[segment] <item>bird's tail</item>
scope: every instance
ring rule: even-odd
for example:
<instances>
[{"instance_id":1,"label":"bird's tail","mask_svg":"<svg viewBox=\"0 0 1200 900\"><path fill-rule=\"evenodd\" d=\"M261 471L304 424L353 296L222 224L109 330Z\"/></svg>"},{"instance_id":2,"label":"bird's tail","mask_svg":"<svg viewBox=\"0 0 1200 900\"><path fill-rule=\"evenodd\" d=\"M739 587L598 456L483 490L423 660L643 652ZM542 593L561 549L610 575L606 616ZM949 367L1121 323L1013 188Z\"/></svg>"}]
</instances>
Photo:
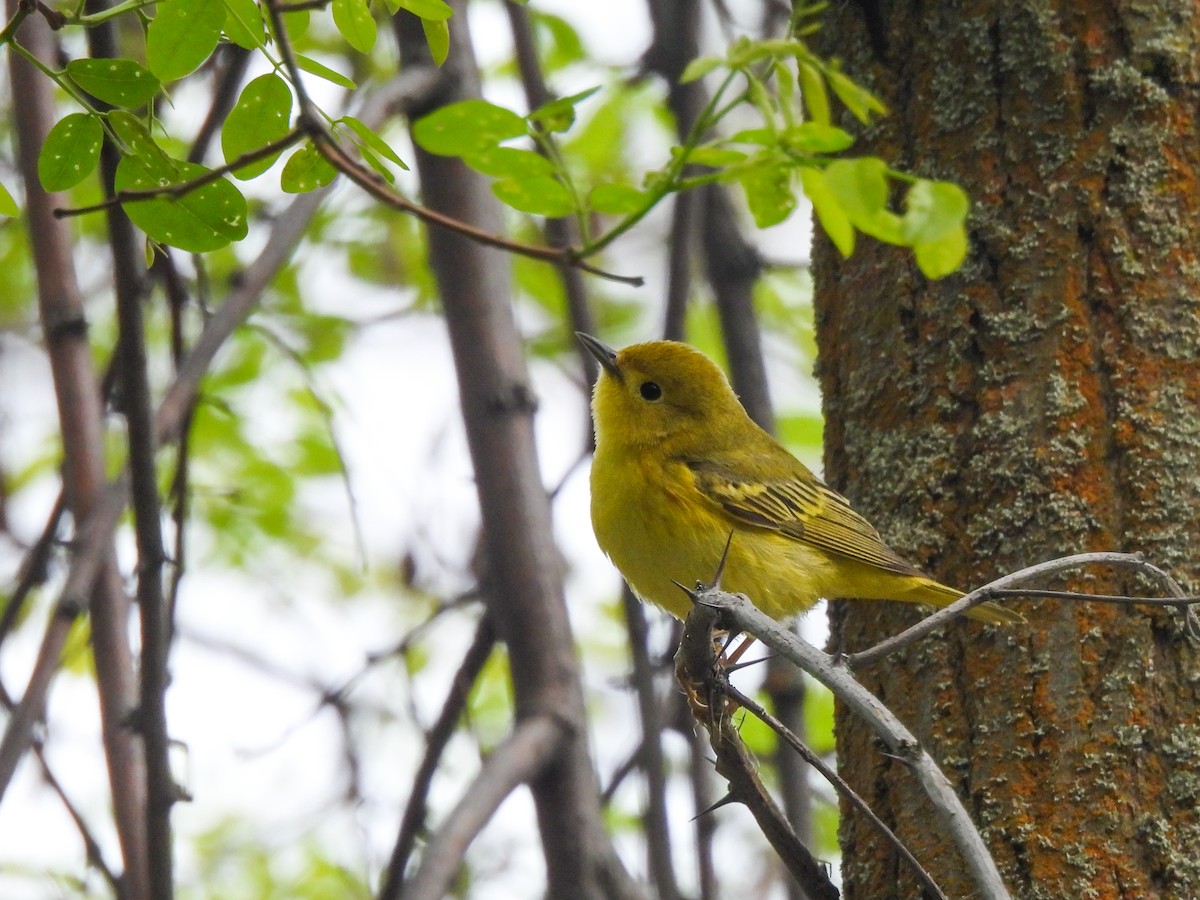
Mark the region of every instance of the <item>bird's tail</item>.
<instances>
[{"instance_id":1,"label":"bird's tail","mask_svg":"<svg viewBox=\"0 0 1200 900\"><path fill-rule=\"evenodd\" d=\"M924 580L918 589L903 597L897 598L905 601L926 604L941 608L949 605L964 595L961 591L931 580ZM965 615L969 618L989 624L1006 625L1025 623L1026 619L1021 614L991 602L986 602L971 609Z\"/></svg>"}]
</instances>

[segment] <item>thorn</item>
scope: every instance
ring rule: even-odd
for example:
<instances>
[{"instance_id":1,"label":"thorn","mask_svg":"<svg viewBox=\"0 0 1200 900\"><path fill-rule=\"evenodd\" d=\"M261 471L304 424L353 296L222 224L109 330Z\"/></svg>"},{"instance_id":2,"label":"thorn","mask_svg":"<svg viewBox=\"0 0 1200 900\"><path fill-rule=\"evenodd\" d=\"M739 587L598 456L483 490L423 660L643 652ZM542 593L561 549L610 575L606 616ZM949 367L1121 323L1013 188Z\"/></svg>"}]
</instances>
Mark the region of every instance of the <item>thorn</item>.
<instances>
[{"instance_id":1,"label":"thorn","mask_svg":"<svg viewBox=\"0 0 1200 900\"><path fill-rule=\"evenodd\" d=\"M763 657L727 666L725 670L727 674L746 668L766 662L778 656L775 652Z\"/></svg>"},{"instance_id":2,"label":"thorn","mask_svg":"<svg viewBox=\"0 0 1200 900\"><path fill-rule=\"evenodd\" d=\"M703 816L711 813L724 806L734 803L739 802L731 792L708 807L692 817L691 821L695 821Z\"/></svg>"},{"instance_id":3,"label":"thorn","mask_svg":"<svg viewBox=\"0 0 1200 900\"><path fill-rule=\"evenodd\" d=\"M693 604L695 604L699 602L698 592L689 588L677 581L671 579L672 583L685 593Z\"/></svg>"},{"instance_id":4,"label":"thorn","mask_svg":"<svg viewBox=\"0 0 1200 900\"><path fill-rule=\"evenodd\" d=\"M731 529L722 553L712 584L714 590L721 590L721 582L727 562L730 549L735 531Z\"/></svg>"}]
</instances>

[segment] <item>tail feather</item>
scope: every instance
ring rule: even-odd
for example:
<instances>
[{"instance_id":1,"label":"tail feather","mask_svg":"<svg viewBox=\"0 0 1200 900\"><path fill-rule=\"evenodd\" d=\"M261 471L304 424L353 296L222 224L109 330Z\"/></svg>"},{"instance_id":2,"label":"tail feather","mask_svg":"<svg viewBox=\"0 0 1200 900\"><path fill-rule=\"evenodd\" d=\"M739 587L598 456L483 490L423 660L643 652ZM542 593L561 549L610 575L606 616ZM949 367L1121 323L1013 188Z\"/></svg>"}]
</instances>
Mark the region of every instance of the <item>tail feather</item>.
<instances>
[{"instance_id":1,"label":"tail feather","mask_svg":"<svg viewBox=\"0 0 1200 900\"><path fill-rule=\"evenodd\" d=\"M949 605L964 596L963 592L931 580L922 582L920 590L912 592L909 596L898 598L905 601L926 604L941 608ZM1027 619L1019 613L992 602L986 602L974 607L965 614L968 618L989 624L1008 625L1025 623Z\"/></svg>"}]
</instances>

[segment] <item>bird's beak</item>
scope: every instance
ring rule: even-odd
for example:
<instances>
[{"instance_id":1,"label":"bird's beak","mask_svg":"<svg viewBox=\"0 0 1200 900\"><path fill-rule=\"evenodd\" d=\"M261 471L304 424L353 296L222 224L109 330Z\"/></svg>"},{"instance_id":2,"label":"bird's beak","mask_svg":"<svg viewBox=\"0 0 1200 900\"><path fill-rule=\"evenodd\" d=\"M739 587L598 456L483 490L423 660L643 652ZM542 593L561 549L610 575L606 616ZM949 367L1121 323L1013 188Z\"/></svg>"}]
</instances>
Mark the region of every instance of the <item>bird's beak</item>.
<instances>
[{"instance_id":1,"label":"bird's beak","mask_svg":"<svg viewBox=\"0 0 1200 900\"><path fill-rule=\"evenodd\" d=\"M616 362L617 352L596 338L583 332L576 332L576 336L582 344L596 359L603 369L619 381L624 377Z\"/></svg>"}]
</instances>

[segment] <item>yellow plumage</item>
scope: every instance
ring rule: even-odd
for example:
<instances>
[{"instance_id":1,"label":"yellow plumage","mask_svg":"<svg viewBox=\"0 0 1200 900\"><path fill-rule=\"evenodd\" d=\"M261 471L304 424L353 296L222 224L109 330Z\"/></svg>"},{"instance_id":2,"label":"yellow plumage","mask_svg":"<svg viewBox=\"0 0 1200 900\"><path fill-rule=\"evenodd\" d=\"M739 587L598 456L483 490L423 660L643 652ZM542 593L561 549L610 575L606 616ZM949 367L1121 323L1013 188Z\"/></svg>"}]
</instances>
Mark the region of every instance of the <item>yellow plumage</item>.
<instances>
[{"instance_id":1,"label":"yellow plumage","mask_svg":"<svg viewBox=\"0 0 1200 900\"><path fill-rule=\"evenodd\" d=\"M728 591L744 593L769 616L782 619L803 612L824 596L898 600L944 607L963 594L932 580L889 549L872 526L747 416L720 369L699 351L674 341L638 344L616 352L588 335L579 337L603 367L592 399L597 443L591 474L591 517L598 542L638 595L683 618L691 605L675 582L689 586L712 578L729 536L733 536L721 585ZM973 618L995 624L1021 622L1021 615L987 603L967 613Z\"/></svg>"}]
</instances>

